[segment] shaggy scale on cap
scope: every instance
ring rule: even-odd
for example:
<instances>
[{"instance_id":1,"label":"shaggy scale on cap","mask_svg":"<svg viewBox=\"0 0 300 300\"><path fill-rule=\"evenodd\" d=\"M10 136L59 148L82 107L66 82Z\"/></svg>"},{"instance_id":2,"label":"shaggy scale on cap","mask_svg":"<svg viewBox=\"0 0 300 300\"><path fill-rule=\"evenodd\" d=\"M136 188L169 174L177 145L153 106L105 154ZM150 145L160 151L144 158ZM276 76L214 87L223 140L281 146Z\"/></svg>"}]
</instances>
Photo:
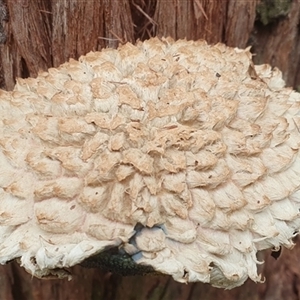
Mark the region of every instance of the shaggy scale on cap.
<instances>
[{"instance_id":1,"label":"shaggy scale on cap","mask_svg":"<svg viewBox=\"0 0 300 300\"><path fill-rule=\"evenodd\" d=\"M0 264L17 258L28 272L41 278L69 276L65 269L110 248L115 248L130 257L136 264L152 267L155 271L170 275L179 282L203 281L218 287L231 288L241 285L248 277L257 282L262 280L257 273L257 252L266 248L291 247L300 225L300 160L299 156L300 138L300 95L291 89L285 88L280 72L267 65L253 66L249 50L232 49L222 44L210 46L203 41L180 41L153 39L133 45L128 43L116 50L110 49L91 53L39 74L37 78L19 79L12 92L0 92Z\"/></svg>"}]
</instances>

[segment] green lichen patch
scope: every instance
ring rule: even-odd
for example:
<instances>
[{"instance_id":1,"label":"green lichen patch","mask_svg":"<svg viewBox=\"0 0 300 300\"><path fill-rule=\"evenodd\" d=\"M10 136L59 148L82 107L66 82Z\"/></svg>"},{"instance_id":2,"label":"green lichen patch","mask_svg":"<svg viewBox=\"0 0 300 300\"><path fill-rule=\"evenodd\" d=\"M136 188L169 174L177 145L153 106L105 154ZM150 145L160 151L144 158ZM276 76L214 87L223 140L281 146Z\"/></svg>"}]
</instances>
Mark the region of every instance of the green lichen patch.
<instances>
[{"instance_id":1,"label":"green lichen patch","mask_svg":"<svg viewBox=\"0 0 300 300\"><path fill-rule=\"evenodd\" d=\"M262 0L259 4L256 9L257 15L257 19L261 21L264 25L267 25L275 21L279 18L287 16L290 10L292 2L292 0Z\"/></svg>"}]
</instances>

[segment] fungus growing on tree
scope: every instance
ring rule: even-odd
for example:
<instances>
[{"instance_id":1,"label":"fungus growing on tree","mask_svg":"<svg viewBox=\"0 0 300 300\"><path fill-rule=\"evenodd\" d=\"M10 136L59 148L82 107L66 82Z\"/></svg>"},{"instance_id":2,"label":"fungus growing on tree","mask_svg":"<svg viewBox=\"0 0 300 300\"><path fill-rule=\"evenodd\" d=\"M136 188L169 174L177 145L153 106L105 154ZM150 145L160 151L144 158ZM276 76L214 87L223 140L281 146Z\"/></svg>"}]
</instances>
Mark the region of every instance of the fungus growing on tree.
<instances>
[{"instance_id":1,"label":"fungus growing on tree","mask_svg":"<svg viewBox=\"0 0 300 300\"><path fill-rule=\"evenodd\" d=\"M285 87L280 71L267 65L253 66L249 50L232 49L222 44L210 46L203 41L156 39L146 41L92 53L39 74L37 78L18 79L13 92L0 91L0 264L16 259L32 275L42 278L70 276L65 268L78 264L111 266L117 265L121 273L155 272L167 274L180 282L202 281L218 287L231 288L241 285L248 277L257 282L262 280L257 271L257 252L268 248L291 247L300 226L300 160L299 156L300 138L300 95L291 89Z\"/></svg>"}]
</instances>

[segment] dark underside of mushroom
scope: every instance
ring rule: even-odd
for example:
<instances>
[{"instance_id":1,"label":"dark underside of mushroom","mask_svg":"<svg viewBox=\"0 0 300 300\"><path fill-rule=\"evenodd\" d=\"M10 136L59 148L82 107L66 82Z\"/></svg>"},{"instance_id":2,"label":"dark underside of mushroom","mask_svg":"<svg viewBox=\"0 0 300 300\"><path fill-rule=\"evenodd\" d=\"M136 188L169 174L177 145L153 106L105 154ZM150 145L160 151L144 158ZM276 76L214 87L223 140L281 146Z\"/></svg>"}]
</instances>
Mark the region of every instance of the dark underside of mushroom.
<instances>
[{"instance_id":1,"label":"dark underside of mushroom","mask_svg":"<svg viewBox=\"0 0 300 300\"><path fill-rule=\"evenodd\" d=\"M84 260L80 265L87 268L99 268L106 271L122 275L123 276L146 275L153 274L151 275L160 274L154 270L152 266L137 264L131 257L131 256L125 253L121 253L117 247L115 247L110 249L103 252L99 253Z\"/></svg>"}]
</instances>

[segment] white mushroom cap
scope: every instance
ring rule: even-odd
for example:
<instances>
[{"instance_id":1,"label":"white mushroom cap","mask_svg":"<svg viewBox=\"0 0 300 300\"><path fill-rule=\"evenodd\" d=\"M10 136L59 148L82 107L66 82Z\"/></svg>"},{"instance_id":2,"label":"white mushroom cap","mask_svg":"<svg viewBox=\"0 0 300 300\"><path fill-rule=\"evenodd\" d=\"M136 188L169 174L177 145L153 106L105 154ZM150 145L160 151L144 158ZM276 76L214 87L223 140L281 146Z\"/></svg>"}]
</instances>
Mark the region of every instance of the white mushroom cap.
<instances>
[{"instance_id":1,"label":"white mushroom cap","mask_svg":"<svg viewBox=\"0 0 300 300\"><path fill-rule=\"evenodd\" d=\"M241 285L248 277L255 281L262 281L257 272L257 251L280 246L293 247L292 240L300 226L299 210L300 206L299 110L300 94L285 88L280 72L266 65L253 67L250 50L233 49L221 44L210 46L203 41L180 41L152 39L135 45L127 44L117 50L107 49L100 52L91 52L77 61L71 60L58 68L41 73L36 79L18 79L14 91L0 93L0 264L19 257L22 267L37 277L64 276L59 270L74 265L110 247L117 247L131 255L137 264L146 264L180 282L206 282L218 287L231 288Z\"/></svg>"}]
</instances>

